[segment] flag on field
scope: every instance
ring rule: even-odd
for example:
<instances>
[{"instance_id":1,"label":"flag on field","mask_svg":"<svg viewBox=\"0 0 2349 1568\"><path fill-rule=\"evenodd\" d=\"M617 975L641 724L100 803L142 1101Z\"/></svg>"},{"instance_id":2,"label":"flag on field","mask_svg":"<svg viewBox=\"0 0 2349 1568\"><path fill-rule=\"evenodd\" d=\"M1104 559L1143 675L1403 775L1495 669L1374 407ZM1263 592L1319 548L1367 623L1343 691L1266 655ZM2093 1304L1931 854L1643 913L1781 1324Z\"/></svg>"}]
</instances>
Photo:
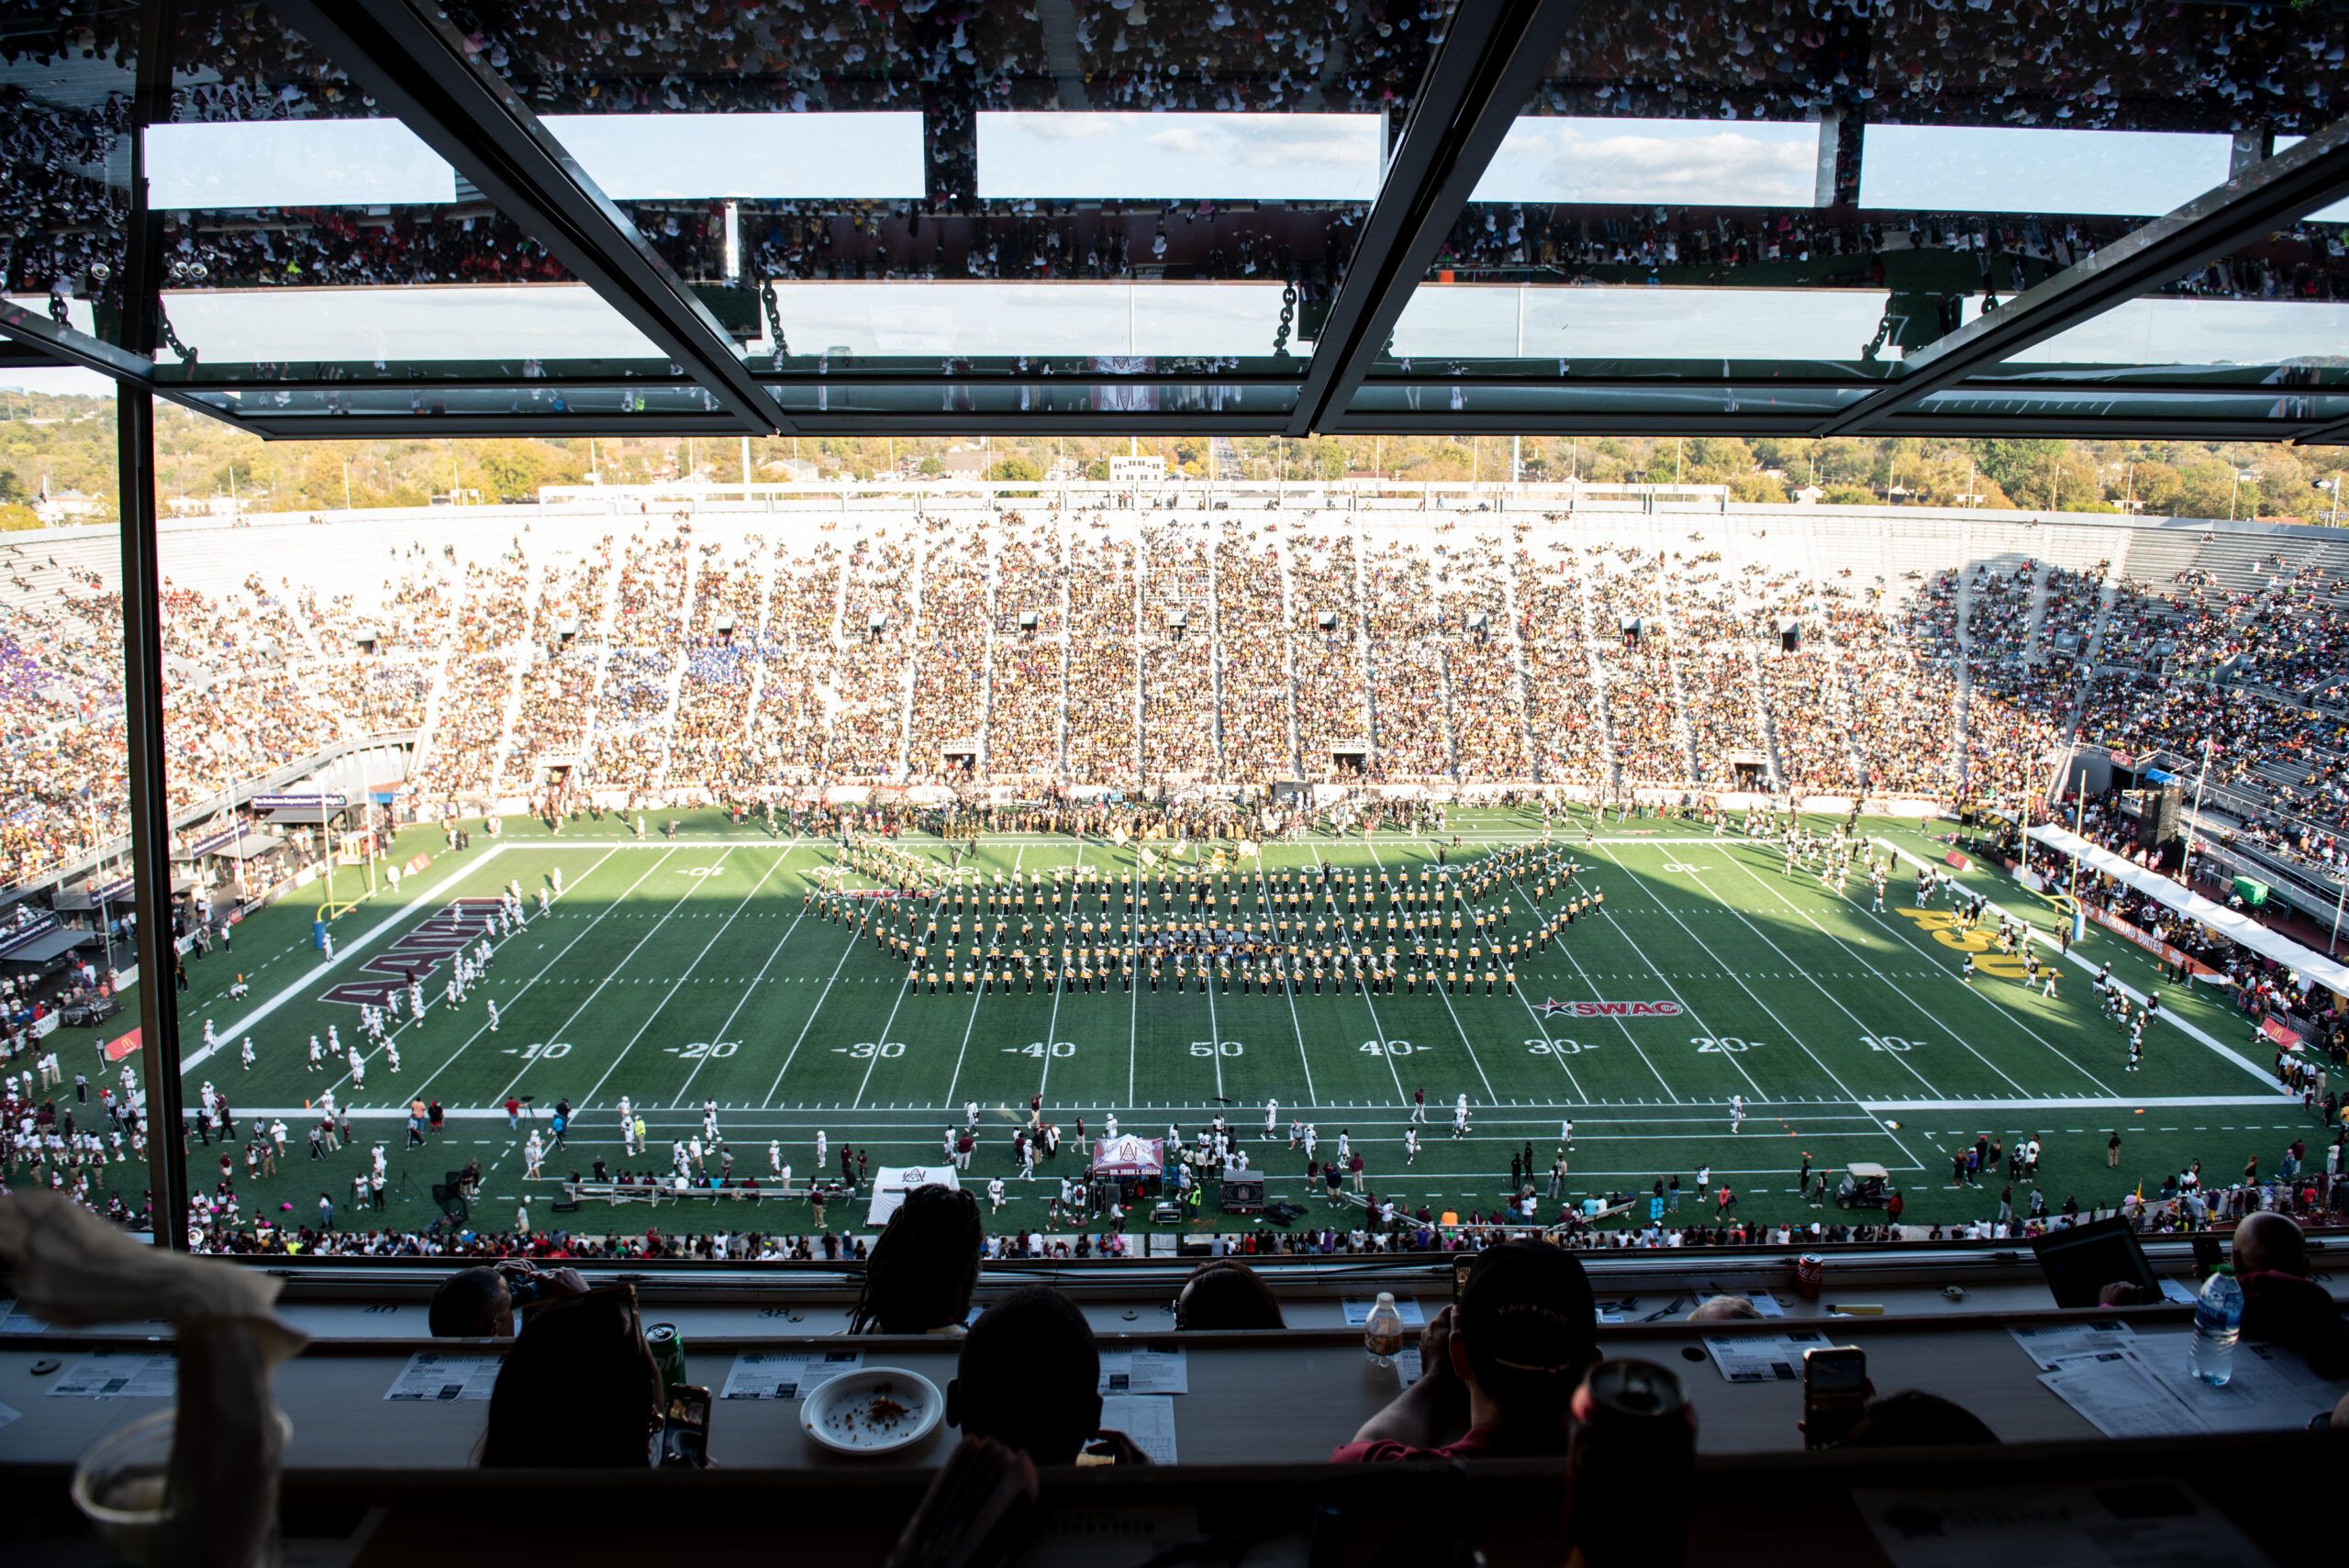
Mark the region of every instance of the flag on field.
<instances>
[{"instance_id":1,"label":"flag on field","mask_svg":"<svg viewBox=\"0 0 2349 1568\"><path fill-rule=\"evenodd\" d=\"M1188 851L1187 838L1179 840L1170 853L1174 858L1179 859L1185 856Z\"/></svg>"},{"instance_id":2,"label":"flag on field","mask_svg":"<svg viewBox=\"0 0 2349 1568\"><path fill-rule=\"evenodd\" d=\"M1159 858L1153 851L1147 848L1143 848L1139 851L1141 863L1145 867L1152 867L1159 864Z\"/></svg>"},{"instance_id":3,"label":"flag on field","mask_svg":"<svg viewBox=\"0 0 2349 1568\"><path fill-rule=\"evenodd\" d=\"M1129 840L1128 832L1123 826L1118 826L1113 832L1113 840L1120 847L1125 846Z\"/></svg>"},{"instance_id":4,"label":"flag on field","mask_svg":"<svg viewBox=\"0 0 2349 1568\"><path fill-rule=\"evenodd\" d=\"M1261 846L1252 840L1241 840L1237 852L1241 858L1260 858Z\"/></svg>"}]
</instances>

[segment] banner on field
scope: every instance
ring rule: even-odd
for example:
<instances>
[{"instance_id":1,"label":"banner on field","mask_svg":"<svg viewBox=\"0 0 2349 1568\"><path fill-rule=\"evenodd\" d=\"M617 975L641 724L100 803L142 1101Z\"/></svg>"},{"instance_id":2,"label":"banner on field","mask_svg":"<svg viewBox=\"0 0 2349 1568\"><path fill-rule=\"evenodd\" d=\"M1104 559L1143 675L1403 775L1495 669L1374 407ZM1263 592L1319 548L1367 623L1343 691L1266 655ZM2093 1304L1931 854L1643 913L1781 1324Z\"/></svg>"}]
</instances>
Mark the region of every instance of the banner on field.
<instances>
[{"instance_id":1,"label":"banner on field","mask_svg":"<svg viewBox=\"0 0 2349 1568\"><path fill-rule=\"evenodd\" d=\"M2287 1049L2299 1049L2307 1043L2306 1038L2277 1016L2270 1015L2261 1019L2261 1031L2273 1042Z\"/></svg>"},{"instance_id":2,"label":"banner on field","mask_svg":"<svg viewBox=\"0 0 2349 1568\"><path fill-rule=\"evenodd\" d=\"M1945 855L1944 863L1952 869L1962 871L1969 869L1971 863L1968 858L1961 852L1953 850Z\"/></svg>"},{"instance_id":3,"label":"banner on field","mask_svg":"<svg viewBox=\"0 0 2349 1568\"><path fill-rule=\"evenodd\" d=\"M117 1062L138 1053L141 1048L141 1029L134 1029L117 1040L106 1042L104 1047L105 1060L109 1063Z\"/></svg>"},{"instance_id":4,"label":"banner on field","mask_svg":"<svg viewBox=\"0 0 2349 1568\"><path fill-rule=\"evenodd\" d=\"M428 868L431 860L428 853L419 852L405 864L405 873L408 874L419 873Z\"/></svg>"}]
</instances>

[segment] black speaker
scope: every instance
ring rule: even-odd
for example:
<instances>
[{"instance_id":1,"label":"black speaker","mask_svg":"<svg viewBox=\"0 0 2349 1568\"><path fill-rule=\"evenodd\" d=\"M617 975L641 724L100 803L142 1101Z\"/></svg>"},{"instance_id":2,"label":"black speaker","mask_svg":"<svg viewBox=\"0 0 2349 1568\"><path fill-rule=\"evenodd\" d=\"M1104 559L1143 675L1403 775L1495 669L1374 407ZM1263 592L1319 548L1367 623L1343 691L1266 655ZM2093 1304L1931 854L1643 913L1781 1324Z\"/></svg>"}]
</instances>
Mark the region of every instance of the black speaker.
<instances>
[{"instance_id":1,"label":"black speaker","mask_svg":"<svg viewBox=\"0 0 2349 1568\"><path fill-rule=\"evenodd\" d=\"M2159 790L2157 814L2158 828L2157 842L2167 843L2179 838L2181 831L2180 813L2181 800L2180 785L2169 784Z\"/></svg>"},{"instance_id":2,"label":"black speaker","mask_svg":"<svg viewBox=\"0 0 2349 1568\"><path fill-rule=\"evenodd\" d=\"M580 1209L580 1202L574 1199L557 1199L551 1205L552 1212L559 1215L576 1214Z\"/></svg>"}]
</instances>

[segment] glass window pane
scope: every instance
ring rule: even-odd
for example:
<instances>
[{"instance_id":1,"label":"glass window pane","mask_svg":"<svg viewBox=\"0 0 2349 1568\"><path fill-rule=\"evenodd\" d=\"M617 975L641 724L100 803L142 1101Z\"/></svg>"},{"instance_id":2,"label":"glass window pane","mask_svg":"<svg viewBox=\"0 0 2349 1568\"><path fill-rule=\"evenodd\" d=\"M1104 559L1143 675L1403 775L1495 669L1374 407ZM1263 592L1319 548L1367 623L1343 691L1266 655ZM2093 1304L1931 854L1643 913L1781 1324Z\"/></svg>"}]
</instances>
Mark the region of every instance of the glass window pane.
<instances>
[{"instance_id":1,"label":"glass window pane","mask_svg":"<svg viewBox=\"0 0 2349 1568\"><path fill-rule=\"evenodd\" d=\"M24 1099L57 1112L55 1158L27 1167L11 1162L11 1181L85 1183L88 1206L130 1224L144 1215L148 1143L135 1122L117 1122L115 1107L142 1108L147 1078L140 1046L128 814L117 419L110 383L81 370L0 372L0 573L9 583L0 604L0 744L7 773L6 807L0 824L0 966L12 986L0 1009L0 1073L23 1075ZM37 1059L54 1054L59 1076L36 1087Z\"/></svg>"},{"instance_id":2,"label":"glass window pane","mask_svg":"<svg viewBox=\"0 0 2349 1568\"><path fill-rule=\"evenodd\" d=\"M1311 341L1379 185L1384 153L1408 110L1445 7L1293 6L1264 0L1073 0L1032 9L830 6L723 9L696 27L665 28L621 0L450 0L441 9L491 71L569 151L763 370L814 373L828 350L902 330L907 373L938 373L950 354L1013 368L1023 355L1107 352L1214 355L1274 352L1283 284L1295 287L1285 348ZM799 284L856 284L885 290L942 281L1032 284L1051 305L949 323L933 320L946 302L919 296L872 309L860 298L813 307ZM1117 330L1078 284L1271 284L1267 299L1201 311L1197 295L1133 307L1130 330ZM996 302L976 295L951 302L960 317L992 313ZM771 314L759 285L771 280L785 296ZM1153 339L1153 314L1174 336Z\"/></svg>"},{"instance_id":3,"label":"glass window pane","mask_svg":"<svg viewBox=\"0 0 2349 1568\"><path fill-rule=\"evenodd\" d=\"M2251 126L2270 125L2279 145L2337 117L2338 72L2324 60L2349 44L2349 16L2307 13L2285 27L2254 7L2191 6L2161 12L1848 6L1807 0L1787 6L1577 10L1548 75L1530 95L1397 327L1394 355L1461 360L1465 378L1536 375L1604 353L1608 364L1726 354L1741 379L1765 361L1834 362L1861 378L1897 375L1900 359L2212 188L2260 153ZM2349 296L2331 228L2308 223L2237 261L2214 292L2274 299ZM1566 332L1546 332L1529 305L1524 336L1493 303L1429 298L1464 284L1505 284L1565 298ZM1702 314L1631 300L1640 292L1719 295ZM1616 351L1573 343L1577 321L1598 334L1626 319ZM1791 302L1815 295L1816 319ZM1713 339L1688 355L1688 336Z\"/></svg>"},{"instance_id":4,"label":"glass window pane","mask_svg":"<svg viewBox=\"0 0 2349 1568\"><path fill-rule=\"evenodd\" d=\"M189 382L304 378L337 381L529 373L549 367L680 380L664 357L401 123L384 117L344 76L269 10L224 0L185 0L180 8L171 120L150 136L150 198L162 224L161 377Z\"/></svg>"}]
</instances>

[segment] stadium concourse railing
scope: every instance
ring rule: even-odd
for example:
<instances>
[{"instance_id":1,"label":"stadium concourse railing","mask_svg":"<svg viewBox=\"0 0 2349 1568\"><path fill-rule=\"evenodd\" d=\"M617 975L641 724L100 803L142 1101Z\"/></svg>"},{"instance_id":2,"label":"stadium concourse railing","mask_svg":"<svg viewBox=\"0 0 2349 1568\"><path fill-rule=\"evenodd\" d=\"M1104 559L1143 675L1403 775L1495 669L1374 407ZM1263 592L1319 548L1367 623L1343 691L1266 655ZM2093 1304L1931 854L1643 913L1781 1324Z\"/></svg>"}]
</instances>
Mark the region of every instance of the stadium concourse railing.
<instances>
[{"instance_id":1,"label":"stadium concourse railing","mask_svg":"<svg viewBox=\"0 0 2349 1568\"><path fill-rule=\"evenodd\" d=\"M418 736L416 730L399 730L342 740L266 772L238 781L231 788L172 813L175 833L195 827L258 795L282 793L345 758L369 751L412 751ZM129 855L130 839L123 834L71 860L52 865L38 874L0 888L0 908L40 894L64 891L68 883L91 876L104 867L122 864Z\"/></svg>"}]
</instances>

